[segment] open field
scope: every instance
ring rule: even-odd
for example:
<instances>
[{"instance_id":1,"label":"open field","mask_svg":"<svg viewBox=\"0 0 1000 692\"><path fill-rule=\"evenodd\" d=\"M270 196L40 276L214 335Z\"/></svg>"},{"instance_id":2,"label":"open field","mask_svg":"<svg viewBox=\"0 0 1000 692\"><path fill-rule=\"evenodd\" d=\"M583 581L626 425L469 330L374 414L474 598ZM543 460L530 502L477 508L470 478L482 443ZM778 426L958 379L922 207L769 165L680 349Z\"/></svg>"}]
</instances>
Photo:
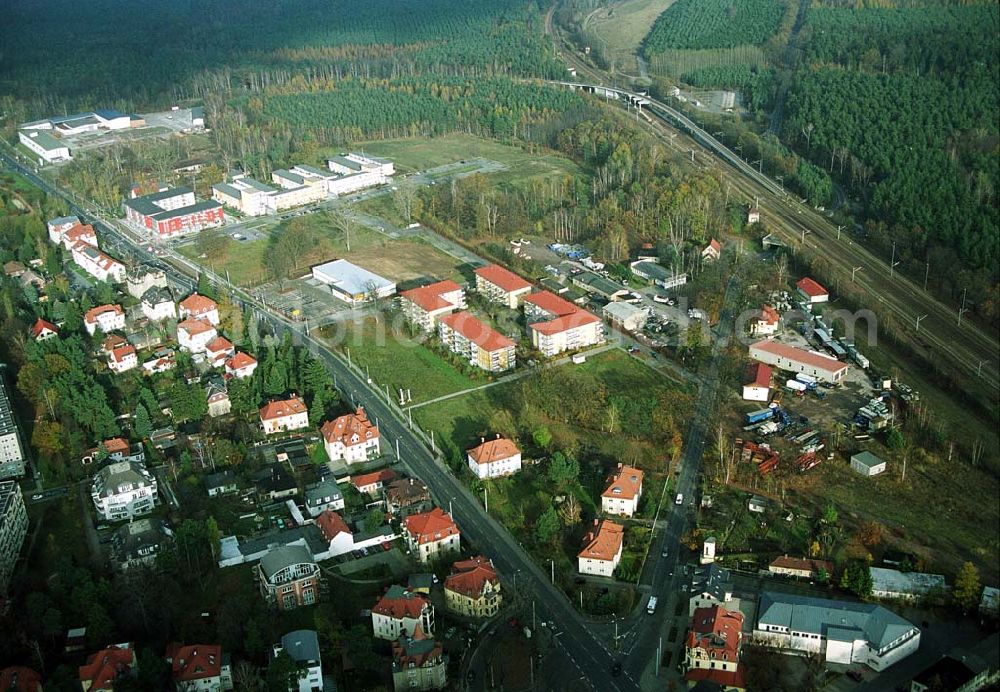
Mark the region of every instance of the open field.
<instances>
[{"instance_id":1,"label":"open field","mask_svg":"<svg viewBox=\"0 0 1000 692\"><path fill-rule=\"evenodd\" d=\"M634 74L638 73L636 56L646 35L659 15L673 4L674 0L625 0L591 13L585 26L589 33L596 35L602 43L608 57L613 60L616 71Z\"/></svg>"},{"instance_id":2,"label":"open field","mask_svg":"<svg viewBox=\"0 0 1000 692\"><path fill-rule=\"evenodd\" d=\"M387 384L391 392L395 392L401 387L410 388L413 404L480 385L486 382L472 379L461 372L441 356L411 338L401 329L395 329L384 321L376 323L374 319L368 318L358 322L340 322L323 328L321 334L324 339L342 351L349 349L352 363L366 370L376 385L383 389ZM468 397L461 397L455 400L462 401Z\"/></svg>"},{"instance_id":3,"label":"open field","mask_svg":"<svg viewBox=\"0 0 1000 692\"><path fill-rule=\"evenodd\" d=\"M265 282L269 277L263 265L263 259L267 250L268 240L263 238L255 241L236 241L227 237L225 229L203 231L203 233L224 236L225 240L218 255L198 259L202 253L197 242L178 246L178 251L190 259L206 263L219 273L228 271L231 283L245 287Z\"/></svg>"},{"instance_id":4,"label":"open field","mask_svg":"<svg viewBox=\"0 0 1000 692\"><path fill-rule=\"evenodd\" d=\"M343 258L400 283L447 279L462 280L459 261L419 238L392 239L374 229L363 228L352 231L349 252L342 237L329 238L332 255L326 259Z\"/></svg>"},{"instance_id":5,"label":"open field","mask_svg":"<svg viewBox=\"0 0 1000 692\"><path fill-rule=\"evenodd\" d=\"M360 143L355 147L362 149L367 153L392 159L400 173L410 173L478 157L496 161L507 167L505 171L488 175L489 179L504 183L517 183L533 178L548 177L554 175L578 175L582 170L570 159L547 152L533 154L522 149L464 134L450 134L445 136L429 139L395 139ZM449 175L457 171L451 170Z\"/></svg>"}]
</instances>

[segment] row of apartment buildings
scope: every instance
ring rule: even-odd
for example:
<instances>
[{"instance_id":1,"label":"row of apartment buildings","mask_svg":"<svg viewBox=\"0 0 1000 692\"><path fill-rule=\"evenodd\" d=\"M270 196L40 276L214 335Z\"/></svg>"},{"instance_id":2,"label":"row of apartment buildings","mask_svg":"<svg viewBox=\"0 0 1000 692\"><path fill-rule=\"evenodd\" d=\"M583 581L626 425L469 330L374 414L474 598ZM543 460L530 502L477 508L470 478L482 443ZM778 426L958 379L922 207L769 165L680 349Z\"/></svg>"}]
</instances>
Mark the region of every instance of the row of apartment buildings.
<instances>
[{"instance_id":1,"label":"row of apartment buildings","mask_svg":"<svg viewBox=\"0 0 1000 692\"><path fill-rule=\"evenodd\" d=\"M326 171L307 165L296 165L287 170L281 169L273 171L271 177L273 185L266 184L242 174L234 175L229 182L213 185L212 197L216 202L236 210L247 216L257 216L276 213L295 207L321 202L328 198L349 194L371 187L386 184L394 173L393 162L356 153L329 158Z\"/></svg>"}]
</instances>

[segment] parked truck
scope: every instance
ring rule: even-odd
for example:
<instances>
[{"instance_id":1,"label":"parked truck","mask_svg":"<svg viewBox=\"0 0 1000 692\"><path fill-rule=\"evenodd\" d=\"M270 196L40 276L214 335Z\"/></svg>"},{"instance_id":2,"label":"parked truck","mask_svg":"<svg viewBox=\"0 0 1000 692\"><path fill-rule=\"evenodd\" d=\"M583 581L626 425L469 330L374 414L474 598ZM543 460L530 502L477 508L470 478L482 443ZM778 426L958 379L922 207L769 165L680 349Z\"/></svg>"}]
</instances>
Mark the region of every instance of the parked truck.
<instances>
[{"instance_id":1,"label":"parked truck","mask_svg":"<svg viewBox=\"0 0 1000 692\"><path fill-rule=\"evenodd\" d=\"M774 409L769 408L751 412L746 414L746 421L748 425L750 425L768 420L774 415Z\"/></svg>"},{"instance_id":2,"label":"parked truck","mask_svg":"<svg viewBox=\"0 0 1000 692\"><path fill-rule=\"evenodd\" d=\"M798 373L794 376L796 380L805 384L815 384L818 380L814 377L805 373Z\"/></svg>"},{"instance_id":3,"label":"parked truck","mask_svg":"<svg viewBox=\"0 0 1000 692\"><path fill-rule=\"evenodd\" d=\"M805 392L807 388L808 388L806 384L795 379L788 379L785 385L787 389L798 392Z\"/></svg>"}]
</instances>

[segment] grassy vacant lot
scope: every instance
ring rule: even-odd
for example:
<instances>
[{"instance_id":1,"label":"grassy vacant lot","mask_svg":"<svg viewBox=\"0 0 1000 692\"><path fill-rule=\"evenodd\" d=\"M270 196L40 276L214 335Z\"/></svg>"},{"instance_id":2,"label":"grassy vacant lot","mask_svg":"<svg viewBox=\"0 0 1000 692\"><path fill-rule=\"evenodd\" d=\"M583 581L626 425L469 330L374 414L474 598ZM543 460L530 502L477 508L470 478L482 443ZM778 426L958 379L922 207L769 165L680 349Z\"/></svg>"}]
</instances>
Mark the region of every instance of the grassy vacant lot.
<instances>
[{"instance_id":1,"label":"grassy vacant lot","mask_svg":"<svg viewBox=\"0 0 1000 692\"><path fill-rule=\"evenodd\" d=\"M432 139L405 139L383 140L358 144L367 153L392 159L400 173L416 172L443 165L479 157L495 161L505 165L507 170L489 175L490 179L508 183L523 181L533 178L557 175L578 175L582 170L570 159L548 152L531 153L519 148L465 134L455 133ZM462 169L455 169L449 173L461 172Z\"/></svg>"},{"instance_id":2,"label":"grassy vacant lot","mask_svg":"<svg viewBox=\"0 0 1000 692\"><path fill-rule=\"evenodd\" d=\"M635 57L644 39L658 16L672 4L675 0L625 0L622 2L612 3L608 9L603 8L590 14L585 27L602 41L609 58L614 59L615 67L620 71L638 74Z\"/></svg>"},{"instance_id":3,"label":"grassy vacant lot","mask_svg":"<svg viewBox=\"0 0 1000 692\"><path fill-rule=\"evenodd\" d=\"M349 348L352 363L368 371L374 382L382 388L387 384L394 393L399 387L410 388L414 403L481 385L487 380L477 381L463 374L444 358L406 335L405 331L382 322L376 323L374 319L367 318L359 322L344 322L324 327L322 333L325 340L343 351Z\"/></svg>"},{"instance_id":4,"label":"grassy vacant lot","mask_svg":"<svg viewBox=\"0 0 1000 692\"><path fill-rule=\"evenodd\" d=\"M204 263L214 270L220 272L228 271L232 283L243 286L251 286L265 282L269 278L263 264L268 242L266 238L253 241L237 241L227 236L224 230L203 231L203 233L221 236L223 240L219 243L219 250L211 255L200 259L202 253L199 242L180 245L178 251L190 259Z\"/></svg>"}]
</instances>

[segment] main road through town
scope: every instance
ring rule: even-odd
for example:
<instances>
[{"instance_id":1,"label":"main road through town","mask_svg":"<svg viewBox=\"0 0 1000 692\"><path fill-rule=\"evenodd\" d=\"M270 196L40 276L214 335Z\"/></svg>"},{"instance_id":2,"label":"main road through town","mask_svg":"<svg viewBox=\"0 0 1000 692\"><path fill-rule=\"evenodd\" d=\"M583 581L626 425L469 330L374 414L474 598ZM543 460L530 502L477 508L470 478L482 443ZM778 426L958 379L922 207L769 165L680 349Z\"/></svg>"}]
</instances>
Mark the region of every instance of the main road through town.
<instances>
[{"instance_id":1,"label":"main road through town","mask_svg":"<svg viewBox=\"0 0 1000 692\"><path fill-rule=\"evenodd\" d=\"M383 439L394 447L398 444L400 463L425 482L440 505L451 509L463 536L492 558L499 572L511 582L516 577L516 591L527 601L532 601L538 620L555 622L559 632L556 643L595 690L638 690L638 680L627 672L617 677L612 675L615 658L606 641L600 640L559 589L550 582L550 575L540 569L505 529L487 513L474 496L460 483L411 429L399 411L370 383L337 354L309 336L304 326L287 321L239 290L233 288L234 300L246 308L253 310L278 333L289 331L328 366L345 397L365 406L370 416L378 419ZM116 220L108 220L66 191L46 181L5 153L0 152L0 159L49 194L66 199L74 213L95 226L106 239L110 237L129 248L134 259L162 267L176 285L190 288L199 271L221 286L226 282L210 272L169 251L159 258L147 250L144 243Z\"/></svg>"}]
</instances>

